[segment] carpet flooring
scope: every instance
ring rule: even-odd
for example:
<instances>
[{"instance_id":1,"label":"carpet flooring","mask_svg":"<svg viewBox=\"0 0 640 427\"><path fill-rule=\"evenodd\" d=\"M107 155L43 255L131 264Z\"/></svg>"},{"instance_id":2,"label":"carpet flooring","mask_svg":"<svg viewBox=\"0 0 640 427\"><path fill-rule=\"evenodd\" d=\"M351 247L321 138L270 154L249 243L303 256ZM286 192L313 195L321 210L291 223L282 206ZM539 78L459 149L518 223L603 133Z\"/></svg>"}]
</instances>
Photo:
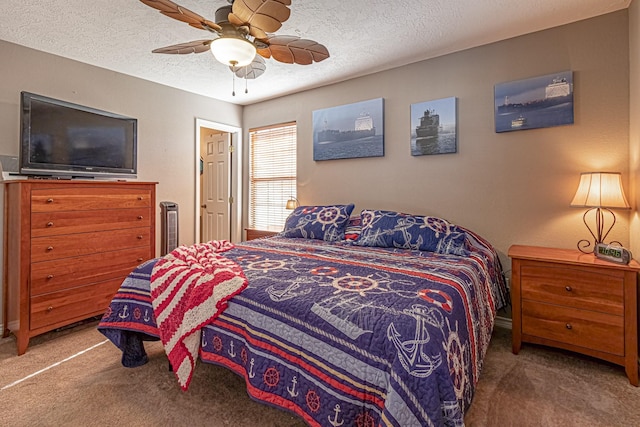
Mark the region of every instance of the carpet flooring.
<instances>
[{"instance_id":1,"label":"carpet flooring","mask_svg":"<svg viewBox=\"0 0 640 427\"><path fill-rule=\"evenodd\" d=\"M120 352L95 329L97 322L89 322L82 325L33 338L25 355L17 357L14 338L0 339L0 426L102 426L106 425L147 426L168 426L301 427L305 425L297 416L253 401L247 395L243 379L223 368L202 363L198 363L194 378L187 392L181 392L172 373L168 371L166 357L159 343L147 343L150 363L139 368L127 369L120 366ZM472 405L465 418L465 424L470 427L491 426L640 426L640 389L630 385L621 367L560 350L525 344L518 356L511 354L510 330L496 328Z\"/></svg>"}]
</instances>

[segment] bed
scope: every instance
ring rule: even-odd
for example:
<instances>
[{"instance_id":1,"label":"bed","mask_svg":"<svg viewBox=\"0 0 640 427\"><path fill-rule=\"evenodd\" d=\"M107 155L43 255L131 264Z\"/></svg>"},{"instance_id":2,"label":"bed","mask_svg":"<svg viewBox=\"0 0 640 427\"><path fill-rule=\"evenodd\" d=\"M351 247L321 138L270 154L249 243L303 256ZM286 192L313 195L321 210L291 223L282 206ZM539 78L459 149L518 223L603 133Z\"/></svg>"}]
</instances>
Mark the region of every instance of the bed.
<instances>
[{"instance_id":1,"label":"bed","mask_svg":"<svg viewBox=\"0 0 640 427\"><path fill-rule=\"evenodd\" d=\"M210 321L201 321L197 352L199 361L224 366L245 379L248 394L254 399L296 413L311 426L415 426L464 425L464 414L471 403L492 332L496 311L506 304L507 293L499 258L490 244L476 233L438 218L383 211L363 210L359 216L350 216L353 205L298 207L287 220L284 231L277 236L230 245L216 255L240 267L239 273L247 282L219 300L220 312ZM122 350L122 364L131 368L147 362L143 341L161 339L151 297L154 272L163 257L143 263L125 280L97 328Z\"/></svg>"}]
</instances>

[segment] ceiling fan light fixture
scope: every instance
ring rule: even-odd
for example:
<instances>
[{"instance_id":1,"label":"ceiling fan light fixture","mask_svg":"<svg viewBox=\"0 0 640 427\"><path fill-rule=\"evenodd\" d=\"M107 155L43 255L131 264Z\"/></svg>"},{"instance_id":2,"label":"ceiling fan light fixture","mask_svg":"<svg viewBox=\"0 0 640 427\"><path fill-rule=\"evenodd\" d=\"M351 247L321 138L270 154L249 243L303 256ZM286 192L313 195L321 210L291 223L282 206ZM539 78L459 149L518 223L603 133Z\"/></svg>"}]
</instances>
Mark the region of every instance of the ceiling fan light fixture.
<instances>
[{"instance_id":1,"label":"ceiling fan light fixture","mask_svg":"<svg viewBox=\"0 0 640 427\"><path fill-rule=\"evenodd\" d=\"M222 37L212 41L210 47L212 53L217 60L225 65L229 66L242 67L250 64L253 60L257 51L255 46L246 39L233 37Z\"/></svg>"}]
</instances>

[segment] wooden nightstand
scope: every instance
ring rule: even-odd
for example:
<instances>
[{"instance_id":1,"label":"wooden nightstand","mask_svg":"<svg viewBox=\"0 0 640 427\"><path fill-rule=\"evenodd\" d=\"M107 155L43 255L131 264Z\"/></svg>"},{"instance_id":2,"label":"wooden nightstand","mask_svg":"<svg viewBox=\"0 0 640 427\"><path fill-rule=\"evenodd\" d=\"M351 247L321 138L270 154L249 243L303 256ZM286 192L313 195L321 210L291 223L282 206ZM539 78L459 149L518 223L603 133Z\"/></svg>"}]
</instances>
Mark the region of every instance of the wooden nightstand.
<instances>
[{"instance_id":1,"label":"wooden nightstand","mask_svg":"<svg viewBox=\"0 0 640 427\"><path fill-rule=\"evenodd\" d=\"M246 234L246 241L265 237L270 237L275 235L279 233L275 231L258 230L256 229L245 228Z\"/></svg>"},{"instance_id":2,"label":"wooden nightstand","mask_svg":"<svg viewBox=\"0 0 640 427\"><path fill-rule=\"evenodd\" d=\"M639 382L638 365L638 275L640 264L633 259L628 265L618 264L597 259L593 254L587 254L574 250L514 245L509 250L508 254L512 259L512 281L511 290L513 310L512 319L512 352L517 355L523 342L541 344L578 352L623 366L631 384L637 387Z\"/></svg>"}]
</instances>

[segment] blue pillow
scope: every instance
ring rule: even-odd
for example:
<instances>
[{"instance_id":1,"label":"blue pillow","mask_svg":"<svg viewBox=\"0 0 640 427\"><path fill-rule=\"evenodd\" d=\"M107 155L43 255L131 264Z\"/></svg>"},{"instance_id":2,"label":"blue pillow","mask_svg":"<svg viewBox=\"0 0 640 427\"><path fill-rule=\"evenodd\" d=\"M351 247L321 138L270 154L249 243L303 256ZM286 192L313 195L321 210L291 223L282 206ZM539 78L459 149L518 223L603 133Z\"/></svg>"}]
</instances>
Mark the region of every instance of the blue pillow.
<instances>
[{"instance_id":1,"label":"blue pillow","mask_svg":"<svg viewBox=\"0 0 640 427\"><path fill-rule=\"evenodd\" d=\"M362 225L360 236L353 244L365 246L400 248L427 251L444 254L467 255L466 244L466 233L460 228L441 218L426 216L419 216L390 211L370 210L361 211Z\"/></svg>"},{"instance_id":2,"label":"blue pillow","mask_svg":"<svg viewBox=\"0 0 640 427\"><path fill-rule=\"evenodd\" d=\"M335 241L344 240L344 236L347 223L354 208L354 204L346 205L312 206L299 206L292 212L286 220L283 232L280 235L284 237L291 237L315 239L330 241Z\"/></svg>"}]
</instances>

